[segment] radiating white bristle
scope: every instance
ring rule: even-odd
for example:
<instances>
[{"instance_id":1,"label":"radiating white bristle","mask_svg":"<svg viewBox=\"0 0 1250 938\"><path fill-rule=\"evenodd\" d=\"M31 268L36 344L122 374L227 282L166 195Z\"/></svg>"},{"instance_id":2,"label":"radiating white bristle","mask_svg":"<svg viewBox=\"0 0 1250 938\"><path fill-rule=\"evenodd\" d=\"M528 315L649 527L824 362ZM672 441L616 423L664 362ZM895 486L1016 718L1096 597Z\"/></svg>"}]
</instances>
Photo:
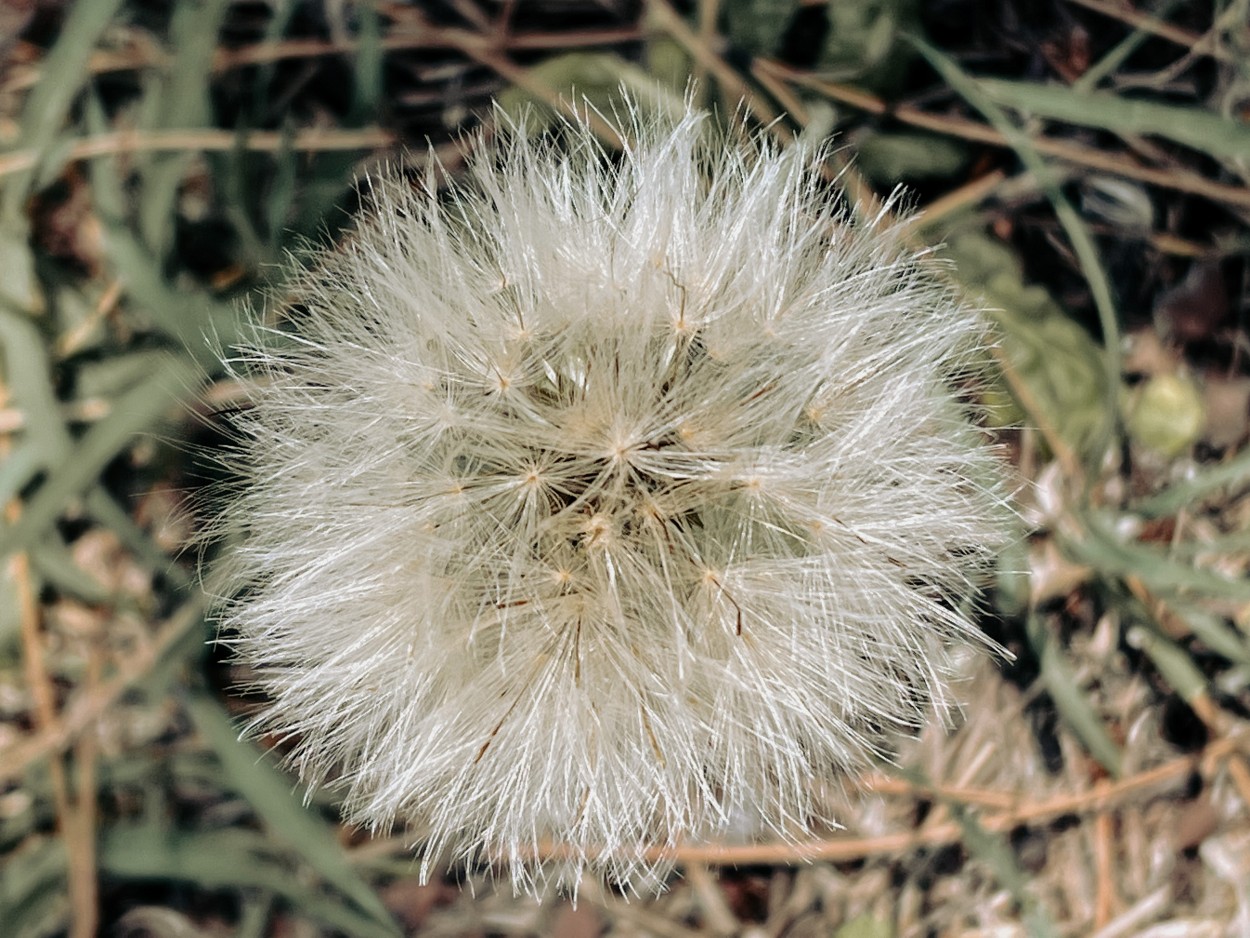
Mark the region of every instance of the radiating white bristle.
<instances>
[{"instance_id":1,"label":"radiating white bristle","mask_svg":"<svg viewBox=\"0 0 1250 938\"><path fill-rule=\"evenodd\" d=\"M503 861L520 889L551 879L572 887L586 870L652 884L665 847L743 830L791 836L818 822L812 780L864 766L885 734L914 731L943 693L951 644L984 642L960 608L1006 534L998 462L969 421L953 387L973 370L984 323L906 249L897 228L840 213L809 152L710 147L702 116L692 112L674 126L626 119L629 149L616 161L602 156L588 127L574 121L559 149L510 133L447 193L394 176L371 182L371 206L350 238L297 278L298 340L277 349L262 341L242 355L255 379L234 462L247 479L222 521L242 542L224 571L223 635L273 701L255 727L291 740L291 762L305 780L341 790L347 818L381 831L401 822L429 832L418 849L425 858ZM556 844L564 860L550 867L535 863L541 844Z\"/></svg>"}]
</instances>

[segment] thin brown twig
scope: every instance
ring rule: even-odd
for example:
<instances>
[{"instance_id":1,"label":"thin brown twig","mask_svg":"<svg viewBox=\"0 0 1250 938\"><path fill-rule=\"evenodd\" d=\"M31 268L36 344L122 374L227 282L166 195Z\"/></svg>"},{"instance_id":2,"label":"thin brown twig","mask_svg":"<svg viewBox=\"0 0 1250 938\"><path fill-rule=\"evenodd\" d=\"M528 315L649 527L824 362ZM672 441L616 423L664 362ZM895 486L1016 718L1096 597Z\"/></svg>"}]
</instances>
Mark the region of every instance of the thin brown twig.
<instances>
[{"instance_id":1,"label":"thin brown twig","mask_svg":"<svg viewBox=\"0 0 1250 938\"><path fill-rule=\"evenodd\" d=\"M876 794L930 799L934 797L964 804L1010 811L1020 804L1019 796L1013 793L977 788L939 784L918 785L912 782L892 776L875 774L862 777L860 784L863 789Z\"/></svg>"},{"instance_id":2,"label":"thin brown twig","mask_svg":"<svg viewBox=\"0 0 1250 938\"><path fill-rule=\"evenodd\" d=\"M270 64L284 60L317 58L334 55L352 55L360 50L362 43L358 40L291 39L274 42L263 42L231 49L219 49L214 53L211 68L214 74L249 66ZM501 45L498 38L483 39L483 44L493 43L512 51L544 51L619 45L640 40L643 34L636 26L610 29L510 35ZM100 51L93 54L88 62L87 73L93 76L169 65L168 55L155 46L129 49L123 52ZM377 43L384 52L458 49L460 44L449 40L446 29L431 27L410 34L388 35ZM28 68L9 79L4 85L5 91L20 91L35 85L42 75L42 69Z\"/></svg>"},{"instance_id":3,"label":"thin brown twig","mask_svg":"<svg viewBox=\"0 0 1250 938\"><path fill-rule=\"evenodd\" d=\"M650 852L651 857L673 859L680 863L696 862L717 865L764 863L789 865L817 860L841 862L912 850L918 847L957 842L964 835L963 827L957 823L947 823L922 831L907 831L866 838L838 837L803 843L773 843L739 846L711 845L690 845L672 849L658 848ZM1182 783L1198 766L1214 761L1226 761L1244 744L1227 736L1210 745L1201 755L1181 757L1150 770L1083 792L1061 795L1030 804L1023 792L1018 799L1018 807L985 816L979 821L988 831L1003 832L1023 824L1035 824L1070 814L1100 813L1147 793L1160 794L1166 786Z\"/></svg>"},{"instance_id":4,"label":"thin brown twig","mask_svg":"<svg viewBox=\"0 0 1250 938\"><path fill-rule=\"evenodd\" d=\"M72 912L70 938L90 938L96 931L97 910L93 845L85 844L86 827L75 799L71 797L67 771L62 755L57 752L49 762L50 777L58 826L69 858L68 877L68 893ZM10 570L18 596L20 633L26 681L34 702L35 727L40 734L53 734L61 727L55 692L45 658L40 609L31 581L29 559L24 551L10 557ZM14 502L7 506L6 512L11 522L19 512L18 504ZM94 776L91 780L91 802L94 802Z\"/></svg>"},{"instance_id":5,"label":"thin brown twig","mask_svg":"<svg viewBox=\"0 0 1250 938\"><path fill-rule=\"evenodd\" d=\"M777 121L779 114L767 101L753 91L737 72L696 33L666 0L647 0L647 8L655 27L664 32L687 52L697 65L705 69L719 82L721 86L739 99L753 117L763 124L772 126L774 133L784 140L789 140L793 135L786 127Z\"/></svg>"},{"instance_id":6,"label":"thin brown twig","mask_svg":"<svg viewBox=\"0 0 1250 938\"><path fill-rule=\"evenodd\" d=\"M65 158L74 161L130 153L164 151L201 151L226 152L237 148L253 152L280 152L287 148L307 152L384 149L397 143L395 135L376 127L356 130L304 130L291 135L267 131L258 131L242 136L233 131L213 129L193 130L124 130L80 138L70 146ZM41 154L31 150L17 150L0 155L0 177L25 171L37 165ZM453 155L456 149L446 146L435 148L436 154Z\"/></svg>"},{"instance_id":7,"label":"thin brown twig","mask_svg":"<svg viewBox=\"0 0 1250 938\"><path fill-rule=\"evenodd\" d=\"M1195 258L1208 257L1221 253L1219 245L1207 245L1165 232L1152 232L1148 239L1151 246L1161 253L1180 257Z\"/></svg>"},{"instance_id":8,"label":"thin brown twig","mask_svg":"<svg viewBox=\"0 0 1250 938\"><path fill-rule=\"evenodd\" d=\"M124 283L119 277L111 280L89 313L71 329L58 336L54 344L59 358L66 359L84 347L95 329L115 311L124 293Z\"/></svg>"},{"instance_id":9,"label":"thin brown twig","mask_svg":"<svg viewBox=\"0 0 1250 938\"><path fill-rule=\"evenodd\" d=\"M990 352L997 362L999 370L1016 400L1031 420L1062 467L1065 477L1070 480L1080 489L1084 487L1084 471L1077 453L1058 431L1048 416L1030 385L1021 375L1005 351L999 346L991 346Z\"/></svg>"},{"instance_id":10,"label":"thin brown twig","mask_svg":"<svg viewBox=\"0 0 1250 938\"><path fill-rule=\"evenodd\" d=\"M1004 832L1018 826L1047 822L1063 816L1097 814L1118 809L1136 798L1157 797L1185 781L1195 770L1209 775L1250 746L1250 741L1226 735L1212 742L1202 752L1183 756L1127 777L1095 786L1085 791L1056 795L1041 801L1032 801L1030 792L1003 793L991 799L983 790L964 790L976 800L995 801L1010 806L982 817L979 822L987 831ZM953 822L917 831L903 831L871 837L833 837L807 842L776 842L747 845L712 844L654 848L646 853L647 858L716 866L756 864L793 865L815 861L843 862L910 851L916 848L958 842L964 835L963 825ZM879 786L879 793L928 798L937 793L959 802L959 787L913 785L904 781L889 782L874 776L867 781ZM395 837L353 850L353 857L361 861L408 849L412 837ZM555 859L565 854L564 846L550 841L540 846L538 858Z\"/></svg>"},{"instance_id":11,"label":"thin brown twig","mask_svg":"<svg viewBox=\"0 0 1250 938\"><path fill-rule=\"evenodd\" d=\"M1096 881L1095 894L1094 927L1101 928L1111 921L1117 911L1117 901L1114 871L1114 818L1110 812L1101 812L1095 816L1092 831Z\"/></svg>"},{"instance_id":12,"label":"thin brown twig","mask_svg":"<svg viewBox=\"0 0 1250 938\"><path fill-rule=\"evenodd\" d=\"M930 227L939 220L971 206L978 204L991 196L1009 178L1003 170L994 170L947 193L924 206L911 218L905 224L904 232L909 234L919 229Z\"/></svg>"},{"instance_id":13,"label":"thin brown twig","mask_svg":"<svg viewBox=\"0 0 1250 938\"><path fill-rule=\"evenodd\" d=\"M1227 52L1210 41L1207 37L1173 25L1147 14L1142 13L1128 5L1111 3L1101 0L1068 0L1076 4L1127 24L1135 28L1167 40L1191 50L1197 49L1221 61L1231 61ZM1200 49L1204 45L1212 45L1210 49Z\"/></svg>"},{"instance_id":14,"label":"thin brown twig","mask_svg":"<svg viewBox=\"0 0 1250 938\"><path fill-rule=\"evenodd\" d=\"M96 791L96 769L99 747L95 733L82 733L73 747L77 781L74 811L74 838L67 838L68 866L72 907L72 938L91 938L96 935L99 916L99 890L96 851L97 798ZM88 697L97 690L102 673L105 653L97 640L90 649L83 687Z\"/></svg>"},{"instance_id":15,"label":"thin brown twig","mask_svg":"<svg viewBox=\"0 0 1250 938\"><path fill-rule=\"evenodd\" d=\"M440 34L449 47L453 48L494 71L501 77L559 112L585 121L601 139L613 146L620 146L622 142L620 135L606 120L589 108L580 108L557 90L536 77L531 70L516 64L499 44L487 36L466 29L442 28ZM422 13L414 8L393 6L388 7L388 14L412 28L423 33L430 27Z\"/></svg>"},{"instance_id":16,"label":"thin brown twig","mask_svg":"<svg viewBox=\"0 0 1250 938\"><path fill-rule=\"evenodd\" d=\"M902 123L945 135L998 147L1011 147L1010 142L991 127L967 118L936 114L905 104L893 105L874 95L856 88L822 80L804 72L799 72L770 60L759 60L759 66L786 80L818 92L836 101L877 116L887 116ZM1030 142L1040 153L1103 172L1178 191L1186 192L1240 207L1250 207L1250 189L1212 181L1196 174L1143 166L1119 154L1109 154L1097 149L1047 137L1033 137Z\"/></svg>"},{"instance_id":17,"label":"thin brown twig","mask_svg":"<svg viewBox=\"0 0 1250 938\"><path fill-rule=\"evenodd\" d=\"M0 751L0 782L20 777L29 766L42 759L58 756L69 748L79 736L131 688L142 680L171 647L184 637L204 619L203 599L197 598L183 606L161 629L149 644L128 659L115 676L101 683L90 693L80 694L62 711L58 720L29 739Z\"/></svg>"},{"instance_id":18,"label":"thin brown twig","mask_svg":"<svg viewBox=\"0 0 1250 938\"><path fill-rule=\"evenodd\" d=\"M751 71L752 77L785 108L788 114L805 129L810 122L810 116L806 107L800 99L784 83L773 76L767 70L759 68L753 62Z\"/></svg>"},{"instance_id":19,"label":"thin brown twig","mask_svg":"<svg viewBox=\"0 0 1250 938\"><path fill-rule=\"evenodd\" d=\"M16 588L19 608L19 625L26 682L34 703L34 723L39 733L54 733L59 729L60 721L58 716L55 695L44 654L40 609L31 584L29 557L23 552L13 554L9 562L10 574ZM51 762L51 781L57 813L63 828L70 812L70 801L64 765L59 758ZM12 523L16 516L15 502L6 513Z\"/></svg>"},{"instance_id":20,"label":"thin brown twig","mask_svg":"<svg viewBox=\"0 0 1250 938\"><path fill-rule=\"evenodd\" d=\"M1224 739L1228 723L1227 718L1207 691L1203 690L1196 696L1188 701L1193 710L1212 734ZM1250 767L1242 753L1232 752L1227 765L1230 778L1243 804L1250 810Z\"/></svg>"}]
</instances>

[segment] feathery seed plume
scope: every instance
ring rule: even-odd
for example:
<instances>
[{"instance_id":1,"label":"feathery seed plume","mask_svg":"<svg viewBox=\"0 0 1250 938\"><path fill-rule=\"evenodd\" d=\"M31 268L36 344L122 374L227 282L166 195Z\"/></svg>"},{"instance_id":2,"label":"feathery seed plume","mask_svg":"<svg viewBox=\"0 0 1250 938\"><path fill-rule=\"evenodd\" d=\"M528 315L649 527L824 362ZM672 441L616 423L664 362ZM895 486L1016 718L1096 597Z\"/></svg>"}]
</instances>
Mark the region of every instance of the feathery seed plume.
<instances>
[{"instance_id":1,"label":"feathery seed plume","mask_svg":"<svg viewBox=\"0 0 1250 938\"><path fill-rule=\"evenodd\" d=\"M395 174L371 182L372 204L347 241L296 276L297 337L283 344L262 341L242 355L254 379L233 460L246 478L222 522L241 542L224 571L223 635L272 701L254 726L289 740L291 763L307 782L337 786L348 818L377 830L412 824L424 861L502 862L522 889L549 879L573 888L586 869L634 883L664 867L663 854L679 843L743 831L793 837L822 822L813 782L863 767L892 733L914 731L943 696L952 645L985 644L964 608L1005 533L998 460L969 419L958 386L975 371L984 322L910 252L888 220L854 218L814 170L811 152L710 146L703 116L691 111L673 125L628 118L621 134L632 141L618 159L606 157L583 122L571 121L559 146L512 132L440 195L432 174L414 185ZM563 859L552 867L536 862L543 844L556 844Z\"/></svg>"}]
</instances>

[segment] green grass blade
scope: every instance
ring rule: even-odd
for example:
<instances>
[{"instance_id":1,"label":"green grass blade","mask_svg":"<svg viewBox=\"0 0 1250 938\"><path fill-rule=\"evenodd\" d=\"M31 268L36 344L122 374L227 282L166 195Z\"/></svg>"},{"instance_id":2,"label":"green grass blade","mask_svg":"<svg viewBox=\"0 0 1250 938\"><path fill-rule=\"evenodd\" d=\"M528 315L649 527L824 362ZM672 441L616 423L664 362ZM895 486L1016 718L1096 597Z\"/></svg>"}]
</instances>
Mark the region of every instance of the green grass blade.
<instances>
[{"instance_id":1,"label":"green grass blade","mask_svg":"<svg viewBox=\"0 0 1250 938\"><path fill-rule=\"evenodd\" d=\"M351 123L365 124L375 114L382 96L383 84L383 52L381 44L381 25L379 13L374 3L365 1L357 6L359 21L358 44L354 66L354 98L351 110Z\"/></svg>"},{"instance_id":2,"label":"green grass blade","mask_svg":"<svg viewBox=\"0 0 1250 938\"><path fill-rule=\"evenodd\" d=\"M0 504L6 504L15 497L28 483L32 481L44 464L34 444L28 442L24 442L5 456L0 462Z\"/></svg>"},{"instance_id":3,"label":"green grass blade","mask_svg":"<svg viewBox=\"0 0 1250 938\"><path fill-rule=\"evenodd\" d=\"M1106 381L1105 419L1113 432L1107 435L1106 445L1110 446L1120 435L1118 394L1121 383L1121 360L1119 324L1110 284L1091 233L1079 214L1064 195L1055 176L1027 136L983 88L984 81L968 76L952 58L920 39L912 36L911 41L943 79L975 108L1007 139L1021 161L1038 179L1071 243L1087 282L1096 307L1103 336L1103 358Z\"/></svg>"},{"instance_id":4,"label":"green grass blade","mask_svg":"<svg viewBox=\"0 0 1250 938\"><path fill-rule=\"evenodd\" d=\"M153 325L178 342L196 361L208 366L217 365L220 347L231 345L237 335L238 315L230 304L218 301L203 291L188 292L175 289L165 280L155 257L130 231L120 224L107 223L102 226L110 257L126 285L129 297L147 314Z\"/></svg>"},{"instance_id":5,"label":"green grass blade","mask_svg":"<svg viewBox=\"0 0 1250 938\"><path fill-rule=\"evenodd\" d=\"M1144 43L1151 38L1151 34L1144 28L1138 26L1072 83L1072 89L1077 92L1086 93L1094 89L1104 78L1113 73ZM1164 0L1153 13L1154 18L1162 19L1178 4L1180 0Z\"/></svg>"},{"instance_id":6,"label":"green grass blade","mask_svg":"<svg viewBox=\"0 0 1250 938\"><path fill-rule=\"evenodd\" d=\"M42 580L62 593L90 605L102 605L110 602L113 597L110 590L82 570L59 537L54 535L33 546L29 552L32 565Z\"/></svg>"},{"instance_id":7,"label":"green grass blade","mask_svg":"<svg viewBox=\"0 0 1250 938\"><path fill-rule=\"evenodd\" d=\"M1175 484L1164 491L1134 504L1133 510L1149 517L1163 517L1173 514L1193 502L1224 486L1234 487L1250 485L1250 446L1234 458L1218 466L1208 469L1191 479Z\"/></svg>"},{"instance_id":8,"label":"green grass blade","mask_svg":"<svg viewBox=\"0 0 1250 938\"><path fill-rule=\"evenodd\" d=\"M1001 835L987 830L965 804L939 795L938 800L947 808L961 828L963 846L990 870L1024 912L1024 922L1027 934L1035 938L1057 938L1058 933L1040 901L1030 888L1028 876L1018 863L1012 850ZM931 790L936 787L920 768L895 769L898 775L917 787Z\"/></svg>"},{"instance_id":9,"label":"green grass blade","mask_svg":"<svg viewBox=\"0 0 1250 938\"><path fill-rule=\"evenodd\" d=\"M40 160L60 131L72 104L80 89L91 52L104 31L115 19L122 0L92 0L69 5L55 45L42 61L40 79L30 93L23 108L19 147L33 149ZM12 217L19 214L30 186L38 171L37 167L10 178L6 184L0 217Z\"/></svg>"},{"instance_id":10,"label":"green grass blade","mask_svg":"<svg viewBox=\"0 0 1250 938\"><path fill-rule=\"evenodd\" d=\"M1030 938L1058 938L1059 933L1050 918L1044 906L1029 888L1027 876L1016 861L1015 856L1003 836L986 830L974 814L961 804L947 801L947 805L963 832L962 842L967 849L993 871L996 877L1010 892L1023 911L1023 925Z\"/></svg>"},{"instance_id":11,"label":"green grass blade","mask_svg":"<svg viewBox=\"0 0 1250 938\"><path fill-rule=\"evenodd\" d=\"M1176 561L1166 552L1140 543L1120 541L1108 524L1091 512L1084 512L1079 515L1084 533L1081 538L1063 536L1059 541L1065 553L1077 562L1089 565L1105 577L1137 576L1154 595L1206 596L1243 602L1250 601L1250 582L1224 577L1214 572Z\"/></svg>"},{"instance_id":12,"label":"green grass blade","mask_svg":"<svg viewBox=\"0 0 1250 938\"><path fill-rule=\"evenodd\" d=\"M147 428L173 404L194 392L200 371L184 359L170 355L155 369L151 376L115 401L109 414L92 427L72 450L53 469L45 482L28 502L18 522L0 534L0 554L24 548L36 541L57 519L71 499L82 494L95 480L106 465L129 446L135 434Z\"/></svg>"},{"instance_id":13,"label":"green grass blade","mask_svg":"<svg viewBox=\"0 0 1250 938\"><path fill-rule=\"evenodd\" d=\"M276 155L275 173L270 185L264 205L264 223L270 251L273 256L277 256L288 235L288 227L296 197L297 169L299 161L292 149L293 139L292 128L288 127L283 138L283 147Z\"/></svg>"},{"instance_id":14,"label":"green grass blade","mask_svg":"<svg viewBox=\"0 0 1250 938\"><path fill-rule=\"evenodd\" d=\"M220 348L232 344L237 334L238 317L230 304L218 301L206 292L178 290L170 286L163 275L159 260L125 224L128 196L122 184L115 157L90 161L88 169L103 234L106 254L126 287L128 297L145 312L155 327L176 340L199 362L207 366L218 364ZM87 125L93 133L100 132L104 119L102 108L94 97L89 97L86 105Z\"/></svg>"},{"instance_id":15,"label":"green grass blade","mask_svg":"<svg viewBox=\"0 0 1250 938\"><path fill-rule=\"evenodd\" d=\"M212 112L209 93L211 68L217 45L216 40L231 0L185 0L175 4L171 30L173 52L168 90L162 101L163 112L159 124L165 128L201 126L207 124Z\"/></svg>"},{"instance_id":16,"label":"green grass blade","mask_svg":"<svg viewBox=\"0 0 1250 938\"><path fill-rule=\"evenodd\" d=\"M195 695L187 701L188 713L220 760L224 771L237 791L245 797L274 834L290 844L308 864L371 916L378 924L394 930L394 924L385 906L350 864L326 823L304 807L292 793L290 781L266 762L253 746L239 740L237 731L218 703L205 695Z\"/></svg>"},{"instance_id":17,"label":"green grass blade","mask_svg":"<svg viewBox=\"0 0 1250 938\"><path fill-rule=\"evenodd\" d=\"M160 575L173 587L181 589L191 586L192 578L168 556L114 499L112 495L98 486L86 494L85 504L88 514L98 523L107 528L116 536L123 546L151 571Z\"/></svg>"},{"instance_id":18,"label":"green grass blade","mask_svg":"<svg viewBox=\"0 0 1250 938\"><path fill-rule=\"evenodd\" d=\"M71 447L72 442L61 416L60 405L51 383L51 370L43 338L30 319L0 304L0 346L3 350L5 380L25 418L23 430L24 438L37 454L41 466L55 465Z\"/></svg>"},{"instance_id":19,"label":"green grass blade","mask_svg":"<svg viewBox=\"0 0 1250 938\"><path fill-rule=\"evenodd\" d=\"M1187 605L1178 604L1171 609L1188 627L1194 636L1210 649L1235 663L1250 667L1250 642L1244 634L1227 624L1224 619L1203 610Z\"/></svg>"},{"instance_id":20,"label":"green grass blade","mask_svg":"<svg viewBox=\"0 0 1250 938\"><path fill-rule=\"evenodd\" d=\"M0 216L0 304L26 313L35 314L42 311L46 305L41 285L36 274L34 256L30 246L31 239L28 221L24 217Z\"/></svg>"},{"instance_id":21,"label":"green grass blade","mask_svg":"<svg viewBox=\"0 0 1250 938\"><path fill-rule=\"evenodd\" d=\"M305 883L274 851L266 836L239 828L210 831L170 830L151 822L116 825L103 833L99 859L101 869L113 877L131 880L186 881L205 889L263 890L284 898L300 915L330 926L341 933L365 938L393 938L397 931L318 891L313 884Z\"/></svg>"},{"instance_id":22,"label":"green grass blade","mask_svg":"<svg viewBox=\"0 0 1250 938\"><path fill-rule=\"evenodd\" d=\"M1180 647L1155 630L1140 626L1134 626L1127 631L1126 639L1130 645L1143 651L1150 659L1164 679L1186 703L1191 703L1206 691L1206 681L1188 654Z\"/></svg>"},{"instance_id":23,"label":"green grass blade","mask_svg":"<svg viewBox=\"0 0 1250 938\"><path fill-rule=\"evenodd\" d=\"M0 923L4 924L6 936L57 934L69 910L66 884L68 861L64 840L59 838L35 838L9 855L0 866Z\"/></svg>"},{"instance_id":24,"label":"green grass blade","mask_svg":"<svg viewBox=\"0 0 1250 938\"><path fill-rule=\"evenodd\" d=\"M1109 735L1102 721L1092 708L1061 650L1049 635L1047 625L1039 615L1031 614L1028 621L1028 633L1031 644L1040 661L1041 677L1061 717L1093 757L1115 778L1121 775L1122 752Z\"/></svg>"},{"instance_id":25,"label":"green grass blade","mask_svg":"<svg viewBox=\"0 0 1250 938\"><path fill-rule=\"evenodd\" d=\"M259 64L250 89L250 119L246 122L252 126L262 126L267 119L270 106L270 90L278 64L276 59ZM272 7L261 44L268 46L278 43L284 36L297 9L297 3L279 3Z\"/></svg>"},{"instance_id":26,"label":"green grass blade","mask_svg":"<svg viewBox=\"0 0 1250 938\"><path fill-rule=\"evenodd\" d=\"M1127 99L1106 93L1081 93L1062 86L994 79L979 79L977 83L982 92L996 104L1041 117L1122 134L1159 136L1219 158L1238 159L1250 158L1250 126L1222 118L1194 107L1178 106L1137 99Z\"/></svg>"},{"instance_id":27,"label":"green grass blade","mask_svg":"<svg viewBox=\"0 0 1250 938\"><path fill-rule=\"evenodd\" d=\"M210 75L216 40L230 0L202 0L194 2L185 1L175 4L171 27L172 49L169 80L161 95L154 129L169 129L208 126L211 118ZM174 216L173 209L190 157L186 152L155 156L144 173L139 196L139 228L149 249L159 257L164 257L172 239Z\"/></svg>"}]
</instances>

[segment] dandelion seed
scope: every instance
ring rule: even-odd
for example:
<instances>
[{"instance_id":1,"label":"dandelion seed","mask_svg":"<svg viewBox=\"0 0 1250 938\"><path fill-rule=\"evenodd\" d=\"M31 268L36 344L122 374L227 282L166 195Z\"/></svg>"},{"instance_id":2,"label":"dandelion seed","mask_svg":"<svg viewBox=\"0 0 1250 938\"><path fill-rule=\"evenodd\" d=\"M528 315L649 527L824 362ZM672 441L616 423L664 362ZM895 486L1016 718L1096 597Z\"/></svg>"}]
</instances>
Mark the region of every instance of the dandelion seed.
<instances>
[{"instance_id":1,"label":"dandelion seed","mask_svg":"<svg viewBox=\"0 0 1250 938\"><path fill-rule=\"evenodd\" d=\"M371 182L371 204L353 235L297 278L299 342L258 344L242 356L256 377L235 460L246 481L222 521L241 543L224 570L223 634L271 701L253 729L279 733L305 781L341 790L346 817L380 831L401 823L419 832L423 862L501 862L519 887L574 886L587 869L628 884L654 880L666 849L740 829L789 837L825 822L812 789L819 780L863 767L892 734L913 732L943 695L952 645L985 642L962 609L1005 534L996 460L965 413L957 388L974 370L983 323L921 264L886 221L845 215L805 154L760 143L753 154L708 145L703 117L691 112L673 126L628 120L630 146L617 162L603 157L586 125L572 122L564 149L510 134L445 193L392 176ZM561 845L563 863L538 863L541 843Z\"/></svg>"}]
</instances>

